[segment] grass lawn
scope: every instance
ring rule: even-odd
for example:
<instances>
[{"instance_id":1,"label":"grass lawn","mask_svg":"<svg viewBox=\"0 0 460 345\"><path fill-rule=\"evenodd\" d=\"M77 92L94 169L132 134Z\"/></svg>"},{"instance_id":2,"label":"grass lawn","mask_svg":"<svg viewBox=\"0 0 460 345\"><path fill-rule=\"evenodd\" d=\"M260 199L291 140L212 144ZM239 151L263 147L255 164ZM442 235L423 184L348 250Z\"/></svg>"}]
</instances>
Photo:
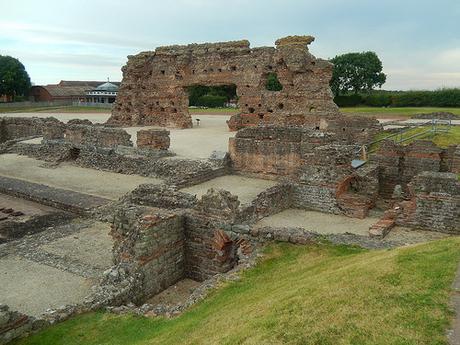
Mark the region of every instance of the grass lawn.
<instances>
[{"instance_id":1,"label":"grass lawn","mask_svg":"<svg viewBox=\"0 0 460 345\"><path fill-rule=\"evenodd\" d=\"M446 344L445 331L453 314L448 305L451 286L460 257L460 238L456 237L410 247L377 251L366 251L352 247L323 245L298 246L287 244L274 244L267 248L265 257L258 266L243 273L242 279L219 288L208 298L181 316L170 320L162 318L151 319L134 316L118 316L101 312L84 314L52 327L38 334L15 343L23 345L74 344L138 344L318 344L324 345L357 344L387 345L392 344Z\"/></svg>"},{"instance_id":2,"label":"grass lawn","mask_svg":"<svg viewBox=\"0 0 460 345\"><path fill-rule=\"evenodd\" d=\"M194 115L195 114L207 114L226 115L230 115L239 113L239 109L229 108L205 108L207 109L201 108L189 108L189 110L190 114Z\"/></svg>"},{"instance_id":3,"label":"grass lawn","mask_svg":"<svg viewBox=\"0 0 460 345\"><path fill-rule=\"evenodd\" d=\"M440 112L450 112L455 114L460 115L460 108L451 108L429 107L391 107L387 108L377 107L345 107L340 109L343 113L348 114L371 116L385 117L389 118L394 117L410 117L415 114L423 113Z\"/></svg>"}]
</instances>

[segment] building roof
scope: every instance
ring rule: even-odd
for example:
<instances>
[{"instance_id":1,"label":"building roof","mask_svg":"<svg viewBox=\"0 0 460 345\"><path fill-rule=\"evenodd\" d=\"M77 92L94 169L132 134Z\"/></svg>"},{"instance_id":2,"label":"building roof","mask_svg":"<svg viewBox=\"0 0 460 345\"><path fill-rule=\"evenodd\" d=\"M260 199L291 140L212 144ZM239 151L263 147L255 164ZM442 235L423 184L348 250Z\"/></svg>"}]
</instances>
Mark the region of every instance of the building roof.
<instances>
[{"instance_id":1,"label":"building roof","mask_svg":"<svg viewBox=\"0 0 460 345\"><path fill-rule=\"evenodd\" d=\"M118 90L118 86L112 83L108 82L106 82L96 87L96 90L99 91L107 91L116 92Z\"/></svg>"},{"instance_id":2,"label":"building roof","mask_svg":"<svg viewBox=\"0 0 460 345\"><path fill-rule=\"evenodd\" d=\"M67 81L61 80L59 84L50 84L42 86L34 86L31 88L43 88L53 97L84 97L87 91L91 90L106 91L116 92L120 83L118 82L87 81Z\"/></svg>"}]
</instances>

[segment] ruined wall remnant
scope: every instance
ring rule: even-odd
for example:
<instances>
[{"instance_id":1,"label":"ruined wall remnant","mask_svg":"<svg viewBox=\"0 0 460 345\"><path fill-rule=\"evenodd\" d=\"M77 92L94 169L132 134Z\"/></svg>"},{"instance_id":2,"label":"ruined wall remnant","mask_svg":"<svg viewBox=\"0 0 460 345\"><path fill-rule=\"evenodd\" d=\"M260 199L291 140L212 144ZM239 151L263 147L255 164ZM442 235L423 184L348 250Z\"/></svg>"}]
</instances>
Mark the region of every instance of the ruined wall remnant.
<instances>
[{"instance_id":1,"label":"ruined wall remnant","mask_svg":"<svg viewBox=\"0 0 460 345\"><path fill-rule=\"evenodd\" d=\"M409 194L408 185L415 176L425 171L434 172L456 172L458 168L459 156L458 148L454 146L444 149L437 146L431 141L427 140L417 140L407 145L398 144L390 140L385 140L381 145L378 151L370 157L371 161L379 165L379 195L385 199L391 199L396 185L401 185L404 193Z\"/></svg>"},{"instance_id":2,"label":"ruined wall remnant","mask_svg":"<svg viewBox=\"0 0 460 345\"><path fill-rule=\"evenodd\" d=\"M132 146L131 137L126 131L122 129L99 126L79 125L69 125L65 131L65 141L77 146L85 146L108 147L116 147L120 145L125 146Z\"/></svg>"},{"instance_id":3,"label":"ruined wall remnant","mask_svg":"<svg viewBox=\"0 0 460 345\"><path fill-rule=\"evenodd\" d=\"M127 65L123 67L123 80L118 92L117 99L108 123L118 125L153 125L186 128L193 126L188 110L188 100L187 87L193 85L217 86L222 85L236 85L240 114L232 116L229 125L231 130L261 124L326 126L325 119L333 119L341 115L333 101L333 97L328 84L332 74L332 64L325 60L315 58L308 50L307 46L315 39L310 36L290 36L276 41L276 48L270 47L250 48L247 40L219 43L193 44L182 46L172 46L158 47L155 51L143 52L129 58ZM279 91L271 91L266 89L267 77L275 72L283 88Z\"/></svg>"},{"instance_id":4,"label":"ruined wall remnant","mask_svg":"<svg viewBox=\"0 0 460 345\"><path fill-rule=\"evenodd\" d=\"M170 145L170 138L169 136L170 132L166 130L162 129L149 129L145 130L141 130L137 132L137 148L145 148L159 150L167 150Z\"/></svg>"},{"instance_id":5,"label":"ruined wall remnant","mask_svg":"<svg viewBox=\"0 0 460 345\"><path fill-rule=\"evenodd\" d=\"M436 231L451 233L460 234L460 183L456 174L450 173L431 172L427 171L416 176L409 186L411 197L409 201L404 201L399 204L399 212L396 216L396 224L406 226Z\"/></svg>"}]
</instances>

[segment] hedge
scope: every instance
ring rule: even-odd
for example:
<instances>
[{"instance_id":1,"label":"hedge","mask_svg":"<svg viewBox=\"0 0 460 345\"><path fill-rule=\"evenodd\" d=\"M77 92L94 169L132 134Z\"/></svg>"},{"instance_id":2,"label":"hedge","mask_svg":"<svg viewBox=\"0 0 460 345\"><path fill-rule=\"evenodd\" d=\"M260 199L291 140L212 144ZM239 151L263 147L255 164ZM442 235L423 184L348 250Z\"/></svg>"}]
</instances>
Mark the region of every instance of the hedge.
<instances>
[{"instance_id":1,"label":"hedge","mask_svg":"<svg viewBox=\"0 0 460 345\"><path fill-rule=\"evenodd\" d=\"M360 105L383 107L391 106L396 107L419 107L423 106L428 107L460 107L460 88L448 88L431 91L377 91L366 94L356 94L337 96L334 98L334 102L339 106L344 107L348 107Z\"/></svg>"}]
</instances>

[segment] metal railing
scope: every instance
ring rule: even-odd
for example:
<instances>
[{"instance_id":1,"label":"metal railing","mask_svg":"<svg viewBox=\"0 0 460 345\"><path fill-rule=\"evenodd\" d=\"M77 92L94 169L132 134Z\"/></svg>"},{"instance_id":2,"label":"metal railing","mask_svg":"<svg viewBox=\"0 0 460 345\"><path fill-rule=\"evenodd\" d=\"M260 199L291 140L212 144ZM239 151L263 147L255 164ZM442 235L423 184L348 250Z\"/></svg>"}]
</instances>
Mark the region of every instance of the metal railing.
<instances>
[{"instance_id":1,"label":"metal railing","mask_svg":"<svg viewBox=\"0 0 460 345\"><path fill-rule=\"evenodd\" d=\"M451 120L433 119L427 122L410 124L404 124L405 128L402 129L396 133L391 134L382 138L373 141L363 145L356 152L357 155L361 155L361 159L366 162L368 158L368 154L372 153L378 150L377 144L385 140L393 139L395 143L401 143L417 138L423 137L427 135L434 135L438 133L445 133L449 132L452 125ZM407 137L404 135L415 128L419 128L421 127L427 127L427 129L421 132L419 132Z\"/></svg>"}]
</instances>

